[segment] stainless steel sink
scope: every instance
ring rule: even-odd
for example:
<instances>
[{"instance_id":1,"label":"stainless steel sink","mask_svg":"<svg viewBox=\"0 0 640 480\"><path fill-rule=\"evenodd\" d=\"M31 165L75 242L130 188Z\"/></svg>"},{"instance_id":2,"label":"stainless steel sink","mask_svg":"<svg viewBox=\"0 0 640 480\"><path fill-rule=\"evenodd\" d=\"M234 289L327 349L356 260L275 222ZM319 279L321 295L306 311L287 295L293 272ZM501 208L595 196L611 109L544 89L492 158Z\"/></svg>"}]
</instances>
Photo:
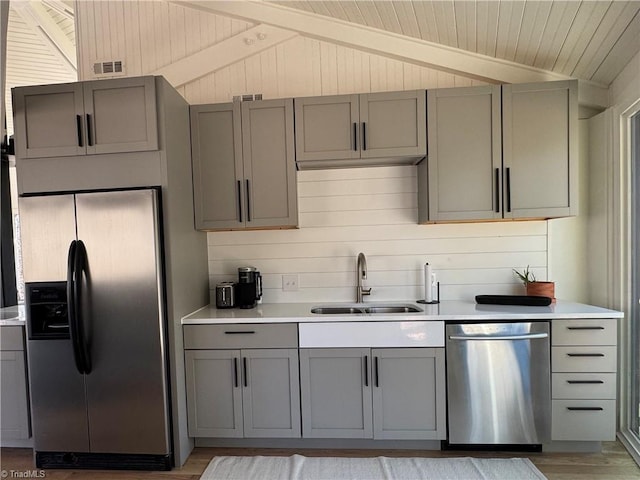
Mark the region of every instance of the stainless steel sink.
<instances>
[{"instance_id":1,"label":"stainless steel sink","mask_svg":"<svg viewBox=\"0 0 640 480\"><path fill-rule=\"evenodd\" d=\"M348 315L361 314L383 314L406 313L413 313L422 312L423 310L416 306L409 304L380 305L358 304L352 305L323 305L311 308L311 313L318 314Z\"/></svg>"}]
</instances>

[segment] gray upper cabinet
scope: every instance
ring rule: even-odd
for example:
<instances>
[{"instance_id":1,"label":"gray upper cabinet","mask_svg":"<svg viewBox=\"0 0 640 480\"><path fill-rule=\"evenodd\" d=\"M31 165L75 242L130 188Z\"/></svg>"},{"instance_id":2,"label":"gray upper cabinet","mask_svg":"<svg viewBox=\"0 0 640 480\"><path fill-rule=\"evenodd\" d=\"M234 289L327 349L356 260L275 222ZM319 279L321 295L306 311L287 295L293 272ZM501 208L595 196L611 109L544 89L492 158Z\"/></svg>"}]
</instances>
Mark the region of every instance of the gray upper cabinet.
<instances>
[{"instance_id":1,"label":"gray upper cabinet","mask_svg":"<svg viewBox=\"0 0 640 480\"><path fill-rule=\"evenodd\" d=\"M577 214L577 81L528 84L445 89L428 91L429 158L418 166L419 200L419 222L563 217Z\"/></svg>"},{"instance_id":2,"label":"gray upper cabinet","mask_svg":"<svg viewBox=\"0 0 640 480\"><path fill-rule=\"evenodd\" d=\"M501 129L500 113L501 107L500 85L475 87L431 90L427 92L429 157L418 166L419 191L419 221L446 221L502 218L499 192L502 172Z\"/></svg>"},{"instance_id":3,"label":"gray upper cabinet","mask_svg":"<svg viewBox=\"0 0 640 480\"><path fill-rule=\"evenodd\" d=\"M36 158L158 150L158 126L154 77L141 77L14 88L13 96L16 131L16 155L21 158Z\"/></svg>"},{"instance_id":4,"label":"gray upper cabinet","mask_svg":"<svg viewBox=\"0 0 640 480\"><path fill-rule=\"evenodd\" d=\"M578 116L577 81L506 85L502 86L503 118L503 161L505 178L503 195L505 199L504 218L523 218L556 217L577 215L578 189L578 161L577 142Z\"/></svg>"},{"instance_id":5,"label":"gray upper cabinet","mask_svg":"<svg viewBox=\"0 0 640 480\"><path fill-rule=\"evenodd\" d=\"M192 155L194 174L194 199L196 219L196 228L205 230L277 227L296 227L298 222L297 201L297 184L294 153L293 99L191 106Z\"/></svg>"},{"instance_id":6,"label":"gray upper cabinet","mask_svg":"<svg viewBox=\"0 0 640 480\"><path fill-rule=\"evenodd\" d=\"M426 113L425 90L413 91L299 98L295 99L296 145L296 160L300 169L393 164L415 164L426 155Z\"/></svg>"}]
</instances>

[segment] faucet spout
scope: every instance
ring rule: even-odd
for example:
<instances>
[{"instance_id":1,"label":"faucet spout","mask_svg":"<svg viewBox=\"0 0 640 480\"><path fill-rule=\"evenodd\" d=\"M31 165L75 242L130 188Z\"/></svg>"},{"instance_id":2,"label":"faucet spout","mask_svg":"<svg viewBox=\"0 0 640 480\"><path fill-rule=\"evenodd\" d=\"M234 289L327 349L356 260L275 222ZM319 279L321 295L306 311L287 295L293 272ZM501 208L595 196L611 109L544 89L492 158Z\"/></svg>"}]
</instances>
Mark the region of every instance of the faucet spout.
<instances>
[{"instance_id":1,"label":"faucet spout","mask_svg":"<svg viewBox=\"0 0 640 480\"><path fill-rule=\"evenodd\" d=\"M356 272L357 276L356 297L356 303L363 303L363 295L371 295L371 288L367 289L363 287L362 280L367 278L367 267L366 258L363 252L359 252L357 259Z\"/></svg>"}]
</instances>

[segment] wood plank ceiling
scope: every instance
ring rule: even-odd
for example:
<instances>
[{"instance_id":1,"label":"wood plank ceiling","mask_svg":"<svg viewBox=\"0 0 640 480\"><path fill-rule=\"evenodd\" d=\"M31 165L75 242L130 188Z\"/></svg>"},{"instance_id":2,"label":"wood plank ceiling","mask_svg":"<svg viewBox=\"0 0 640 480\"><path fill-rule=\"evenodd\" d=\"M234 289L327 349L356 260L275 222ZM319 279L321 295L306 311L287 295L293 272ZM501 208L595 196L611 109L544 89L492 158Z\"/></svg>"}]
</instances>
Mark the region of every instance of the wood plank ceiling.
<instances>
[{"instance_id":1,"label":"wood plank ceiling","mask_svg":"<svg viewBox=\"0 0 640 480\"><path fill-rule=\"evenodd\" d=\"M306 0L265 1L264 5L270 3L296 11L304 11L339 23L363 26L476 54L481 58L499 59L588 81L607 87L640 49L640 0L621 1L531 0L450 0L444 1L414 0L350 0L328 1ZM74 2L70 0L11 0L7 45L7 91L5 97L10 112L10 88L19 85L76 81L75 60L75 34Z\"/></svg>"},{"instance_id":2,"label":"wood plank ceiling","mask_svg":"<svg viewBox=\"0 0 640 480\"><path fill-rule=\"evenodd\" d=\"M634 55L640 51L640 1L561 1L557 0L497 1L450 0L446 1L401 0L397 1L318 1L314 0L288 1L268 2L333 18L457 48L479 54L514 62L605 85L609 85Z\"/></svg>"}]
</instances>

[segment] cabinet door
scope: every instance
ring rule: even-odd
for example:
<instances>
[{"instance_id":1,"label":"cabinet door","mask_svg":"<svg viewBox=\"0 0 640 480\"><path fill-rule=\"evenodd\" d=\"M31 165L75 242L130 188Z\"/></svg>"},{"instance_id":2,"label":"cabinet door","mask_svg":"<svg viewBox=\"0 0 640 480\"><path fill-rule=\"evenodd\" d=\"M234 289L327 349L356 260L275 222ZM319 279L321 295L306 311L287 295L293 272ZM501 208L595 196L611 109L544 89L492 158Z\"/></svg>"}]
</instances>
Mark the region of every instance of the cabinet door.
<instances>
[{"instance_id":1,"label":"cabinet door","mask_svg":"<svg viewBox=\"0 0 640 480\"><path fill-rule=\"evenodd\" d=\"M0 356L0 373L1 385L0 389L1 417L1 423L0 438L5 439L26 439L30 438L27 389L26 384L26 372L24 351L1 351Z\"/></svg>"},{"instance_id":2,"label":"cabinet door","mask_svg":"<svg viewBox=\"0 0 640 480\"><path fill-rule=\"evenodd\" d=\"M243 437L242 418L242 393L240 380L240 352L236 350L186 350L185 354L187 393L188 423L189 437Z\"/></svg>"},{"instance_id":3,"label":"cabinet door","mask_svg":"<svg viewBox=\"0 0 640 480\"><path fill-rule=\"evenodd\" d=\"M243 227L245 219L242 212L245 208L245 198L242 194L243 190L242 141L240 104L236 102L227 104L199 105L190 107L195 219L196 229L212 229L235 228Z\"/></svg>"},{"instance_id":4,"label":"cabinet door","mask_svg":"<svg viewBox=\"0 0 640 480\"><path fill-rule=\"evenodd\" d=\"M342 95L340 96L330 96L299 98L295 98L296 162L320 160L360 159L359 106L358 95Z\"/></svg>"},{"instance_id":5,"label":"cabinet door","mask_svg":"<svg viewBox=\"0 0 640 480\"><path fill-rule=\"evenodd\" d=\"M16 155L20 158L30 158L83 155L86 151L84 112L82 83L77 83L15 88L13 92L13 101L15 121L16 147Z\"/></svg>"},{"instance_id":6,"label":"cabinet door","mask_svg":"<svg viewBox=\"0 0 640 480\"><path fill-rule=\"evenodd\" d=\"M419 190L419 217L420 222L435 221L485 219L502 218L500 191L502 171L501 147L500 86L476 87L430 90L427 95L429 157L418 166Z\"/></svg>"},{"instance_id":7,"label":"cabinet door","mask_svg":"<svg viewBox=\"0 0 640 480\"><path fill-rule=\"evenodd\" d=\"M505 197L505 218L555 217L577 215L577 169L578 165L577 156L577 81L564 81L529 84L503 85L502 89L503 105L503 159L505 171L504 193Z\"/></svg>"},{"instance_id":8,"label":"cabinet door","mask_svg":"<svg viewBox=\"0 0 640 480\"><path fill-rule=\"evenodd\" d=\"M360 95L361 148L361 158L370 158L412 156L419 157L426 155L427 150L426 115L425 90L412 91L364 94Z\"/></svg>"},{"instance_id":9,"label":"cabinet door","mask_svg":"<svg viewBox=\"0 0 640 480\"><path fill-rule=\"evenodd\" d=\"M293 103L292 99L243 102L242 107L242 120L245 198L246 206L246 227L283 226L297 226L298 221L297 202L297 185L294 146Z\"/></svg>"},{"instance_id":10,"label":"cabinet door","mask_svg":"<svg viewBox=\"0 0 640 480\"><path fill-rule=\"evenodd\" d=\"M132 152L158 149L158 122L156 110L155 78L149 77L123 78L124 79L92 81L83 83L85 116L87 132L87 153L91 154Z\"/></svg>"},{"instance_id":11,"label":"cabinet door","mask_svg":"<svg viewBox=\"0 0 640 480\"><path fill-rule=\"evenodd\" d=\"M298 349L254 349L252 350L242 350L243 376L243 403L244 437L300 437L300 399L298 359Z\"/></svg>"},{"instance_id":12,"label":"cabinet door","mask_svg":"<svg viewBox=\"0 0 640 480\"><path fill-rule=\"evenodd\" d=\"M372 412L370 368L370 350L366 348L348 348L344 349L300 349L300 374L302 401L302 417L303 437L312 438L372 438Z\"/></svg>"},{"instance_id":13,"label":"cabinet door","mask_svg":"<svg viewBox=\"0 0 640 480\"><path fill-rule=\"evenodd\" d=\"M446 439L444 348L422 348L386 349L372 349L373 367L373 415L374 439Z\"/></svg>"}]
</instances>

